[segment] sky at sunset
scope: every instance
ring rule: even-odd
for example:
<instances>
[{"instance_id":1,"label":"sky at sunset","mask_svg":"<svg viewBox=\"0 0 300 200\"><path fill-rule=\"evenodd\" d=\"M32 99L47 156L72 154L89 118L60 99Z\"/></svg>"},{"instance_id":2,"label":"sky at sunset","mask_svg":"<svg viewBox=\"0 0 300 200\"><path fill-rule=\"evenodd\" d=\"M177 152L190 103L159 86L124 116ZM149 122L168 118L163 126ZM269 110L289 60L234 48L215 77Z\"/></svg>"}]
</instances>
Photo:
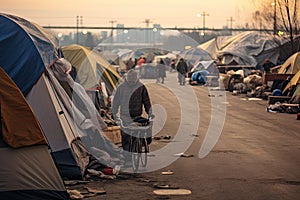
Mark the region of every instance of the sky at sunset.
<instances>
[{"instance_id":1,"label":"sky at sunset","mask_svg":"<svg viewBox=\"0 0 300 200\"><path fill-rule=\"evenodd\" d=\"M252 9L251 4L252 0L152 0L148 1L132 0L78 0L1 0L0 11L2 12L16 15L37 23L43 26L49 25L76 26L76 16L82 16L82 26L111 26L110 20L116 23L123 24L128 27L146 27L145 19L150 19L150 27L154 24L159 24L163 27L186 27L191 28L203 26L203 17L197 17L197 14L204 12L210 16L205 17L205 26L209 28L222 28L223 26L230 25L229 19L232 17L233 21L233 28L239 25L243 25L248 21L250 21Z\"/></svg>"}]
</instances>

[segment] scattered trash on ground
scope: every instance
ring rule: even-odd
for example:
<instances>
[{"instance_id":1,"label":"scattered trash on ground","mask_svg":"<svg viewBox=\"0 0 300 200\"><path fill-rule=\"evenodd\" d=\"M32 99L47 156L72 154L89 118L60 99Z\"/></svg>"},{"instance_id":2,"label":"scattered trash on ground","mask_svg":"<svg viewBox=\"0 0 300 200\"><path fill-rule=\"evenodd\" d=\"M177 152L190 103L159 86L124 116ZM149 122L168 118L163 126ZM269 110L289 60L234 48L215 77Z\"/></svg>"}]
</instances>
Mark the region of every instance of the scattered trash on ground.
<instances>
[{"instance_id":1,"label":"scattered trash on ground","mask_svg":"<svg viewBox=\"0 0 300 200\"><path fill-rule=\"evenodd\" d=\"M161 172L162 175L173 175L175 173L173 171L169 170L167 171Z\"/></svg>"},{"instance_id":2,"label":"scattered trash on ground","mask_svg":"<svg viewBox=\"0 0 300 200\"><path fill-rule=\"evenodd\" d=\"M170 140L171 138L171 136L170 135L166 135L164 136L154 136L153 139L155 140L159 140L163 139L166 140Z\"/></svg>"},{"instance_id":3,"label":"scattered trash on ground","mask_svg":"<svg viewBox=\"0 0 300 200\"><path fill-rule=\"evenodd\" d=\"M259 98L253 98L255 97L251 98L248 98L249 101L261 101L263 99Z\"/></svg>"},{"instance_id":4,"label":"scattered trash on ground","mask_svg":"<svg viewBox=\"0 0 300 200\"><path fill-rule=\"evenodd\" d=\"M85 197L77 190L71 189L73 190L67 189L67 191L69 194L71 199L82 199Z\"/></svg>"},{"instance_id":5,"label":"scattered trash on ground","mask_svg":"<svg viewBox=\"0 0 300 200\"><path fill-rule=\"evenodd\" d=\"M154 184L154 187L160 189L179 189L179 187L178 186L174 186L167 184L164 185Z\"/></svg>"},{"instance_id":6,"label":"scattered trash on ground","mask_svg":"<svg viewBox=\"0 0 300 200\"><path fill-rule=\"evenodd\" d=\"M210 94L207 96L212 97L219 97L224 96L222 94L214 95L215 94Z\"/></svg>"},{"instance_id":7,"label":"scattered trash on ground","mask_svg":"<svg viewBox=\"0 0 300 200\"><path fill-rule=\"evenodd\" d=\"M100 171L99 171L92 169L87 169L87 172L90 173L86 175L88 179L90 175L91 176L96 176L100 178L109 179L116 179L116 176L114 175L107 175Z\"/></svg>"},{"instance_id":8,"label":"scattered trash on ground","mask_svg":"<svg viewBox=\"0 0 300 200\"><path fill-rule=\"evenodd\" d=\"M85 187L89 193L93 193L98 195L101 194L106 194L106 191L102 189L101 190L88 187Z\"/></svg>"},{"instance_id":9,"label":"scattered trash on ground","mask_svg":"<svg viewBox=\"0 0 300 200\"><path fill-rule=\"evenodd\" d=\"M174 156L179 157L193 157L194 155L182 153L177 153L179 154L175 154Z\"/></svg>"},{"instance_id":10,"label":"scattered trash on ground","mask_svg":"<svg viewBox=\"0 0 300 200\"><path fill-rule=\"evenodd\" d=\"M154 190L153 193L157 195L189 195L193 193L189 190L185 189L157 189L159 190Z\"/></svg>"},{"instance_id":11,"label":"scattered trash on ground","mask_svg":"<svg viewBox=\"0 0 300 200\"><path fill-rule=\"evenodd\" d=\"M80 189L82 191L79 191L79 189L67 189L67 191L69 194L71 199L77 199L75 200L82 199L95 196L96 195L101 195L106 194L106 191L102 189L98 190L100 189L95 189L88 187L84 187Z\"/></svg>"}]
</instances>

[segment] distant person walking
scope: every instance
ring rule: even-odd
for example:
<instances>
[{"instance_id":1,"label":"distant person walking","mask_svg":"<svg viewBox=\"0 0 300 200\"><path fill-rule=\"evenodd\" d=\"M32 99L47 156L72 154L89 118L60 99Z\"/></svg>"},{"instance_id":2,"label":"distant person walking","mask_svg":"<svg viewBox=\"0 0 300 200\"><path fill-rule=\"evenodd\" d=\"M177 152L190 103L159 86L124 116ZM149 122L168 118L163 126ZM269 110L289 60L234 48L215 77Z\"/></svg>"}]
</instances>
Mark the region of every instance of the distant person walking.
<instances>
[{"instance_id":1,"label":"distant person walking","mask_svg":"<svg viewBox=\"0 0 300 200\"><path fill-rule=\"evenodd\" d=\"M162 84L164 83L164 79L166 76L166 70L164 62L161 58L159 63L156 67L157 78L156 83L162 83Z\"/></svg>"},{"instance_id":2,"label":"distant person walking","mask_svg":"<svg viewBox=\"0 0 300 200\"><path fill-rule=\"evenodd\" d=\"M140 57L138 61L137 62L138 67L141 68L142 67L142 63L143 65L146 61L146 59L144 57Z\"/></svg>"},{"instance_id":3,"label":"distant person walking","mask_svg":"<svg viewBox=\"0 0 300 200\"><path fill-rule=\"evenodd\" d=\"M142 75L142 66L146 61L145 57L140 57L138 61L137 60L137 65L139 73L140 78Z\"/></svg>"},{"instance_id":4,"label":"distant person walking","mask_svg":"<svg viewBox=\"0 0 300 200\"><path fill-rule=\"evenodd\" d=\"M133 68L135 64L135 63L131 57L126 63L126 67L127 71Z\"/></svg>"},{"instance_id":5,"label":"distant person walking","mask_svg":"<svg viewBox=\"0 0 300 200\"><path fill-rule=\"evenodd\" d=\"M185 85L185 80L186 74L188 71L188 66L186 62L185 62L183 58L180 58L180 59L176 67L176 69L178 73L178 80L180 85Z\"/></svg>"},{"instance_id":6,"label":"distant person walking","mask_svg":"<svg viewBox=\"0 0 300 200\"><path fill-rule=\"evenodd\" d=\"M170 67L169 71L172 72L173 72L174 69L174 72L176 67L176 63L175 59L172 59L170 65Z\"/></svg>"}]
</instances>

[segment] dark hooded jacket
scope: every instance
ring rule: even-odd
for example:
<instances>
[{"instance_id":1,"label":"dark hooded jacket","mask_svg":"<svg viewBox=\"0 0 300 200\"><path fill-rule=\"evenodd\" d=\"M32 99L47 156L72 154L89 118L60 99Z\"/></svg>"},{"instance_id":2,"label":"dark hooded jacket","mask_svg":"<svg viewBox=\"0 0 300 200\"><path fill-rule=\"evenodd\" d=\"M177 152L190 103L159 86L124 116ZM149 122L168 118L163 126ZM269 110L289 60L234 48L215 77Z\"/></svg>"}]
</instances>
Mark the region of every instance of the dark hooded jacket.
<instances>
[{"instance_id":1,"label":"dark hooded jacket","mask_svg":"<svg viewBox=\"0 0 300 200\"><path fill-rule=\"evenodd\" d=\"M186 74L188 71L188 67L186 62L182 59L181 58L176 67L177 71L181 74Z\"/></svg>"},{"instance_id":2,"label":"dark hooded jacket","mask_svg":"<svg viewBox=\"0 0 300 200\"><path fill-rule=\"evenodd\" d=\"M121 84L119 85L117 89L113 98L112 107L112 113L114 117L115 117L118 112L118 111L120 107L120 117L123 118L129 118L127 117L134 118L142 115L143 111L143 105L145 110L146 114L150 114L151 103L148 92L145 86L139 81L133 84L128 82L126 80Z\"/></svg>"}]
</instances>

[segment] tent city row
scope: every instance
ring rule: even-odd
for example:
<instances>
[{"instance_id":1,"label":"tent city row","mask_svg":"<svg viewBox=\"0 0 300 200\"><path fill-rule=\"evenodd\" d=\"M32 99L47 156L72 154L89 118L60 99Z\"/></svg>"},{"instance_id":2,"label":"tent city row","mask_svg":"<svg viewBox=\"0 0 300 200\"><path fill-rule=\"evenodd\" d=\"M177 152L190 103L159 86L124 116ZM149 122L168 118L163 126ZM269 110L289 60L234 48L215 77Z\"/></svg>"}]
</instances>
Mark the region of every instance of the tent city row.
<instances>
[{"instance_id":1,"label":"tent city row","mask_svg":"<svg viewBox=\"0 0 300 200\"><path fill-rule=\"evenodd\" d=\"M154 46L137 46L129 48L102 49L110 43L100 43L94 49L77 44L61 46L57 37L48 30L22 17L0 13L0 104L1 110L0 155L1 159L0 172L0 199L80 199L102 194L106 191L75 192L71 181L88 181L97 179L117 179L123 172L138 173L137 168L126 168L124 152L122 145L122 127L116 120L112 113L112 106L116 89L127 80L127 72L134 71L142 83L150 82L161 85L168 83L172 74L176 79L176 87L203 87L210 91L224 91L226 95L235 95L250 100L265 102L265 112L284 113L295 116L295 120L300 118L300 35L295 36L293 43L297 50L291 51L291 38L255 31L243 32L228 36L218 36L201 44L196 44L191 40L185 44L185 50L174 50L162 40ZM170 31L169 37L173 38L173 45L180 44L187 36L179 31ZM181 83L179 65L184 62L187 68ZM161 140L153 135L152 140ZM139 165L144 164L142 159Z\"/></svg>"}]
</instances>

